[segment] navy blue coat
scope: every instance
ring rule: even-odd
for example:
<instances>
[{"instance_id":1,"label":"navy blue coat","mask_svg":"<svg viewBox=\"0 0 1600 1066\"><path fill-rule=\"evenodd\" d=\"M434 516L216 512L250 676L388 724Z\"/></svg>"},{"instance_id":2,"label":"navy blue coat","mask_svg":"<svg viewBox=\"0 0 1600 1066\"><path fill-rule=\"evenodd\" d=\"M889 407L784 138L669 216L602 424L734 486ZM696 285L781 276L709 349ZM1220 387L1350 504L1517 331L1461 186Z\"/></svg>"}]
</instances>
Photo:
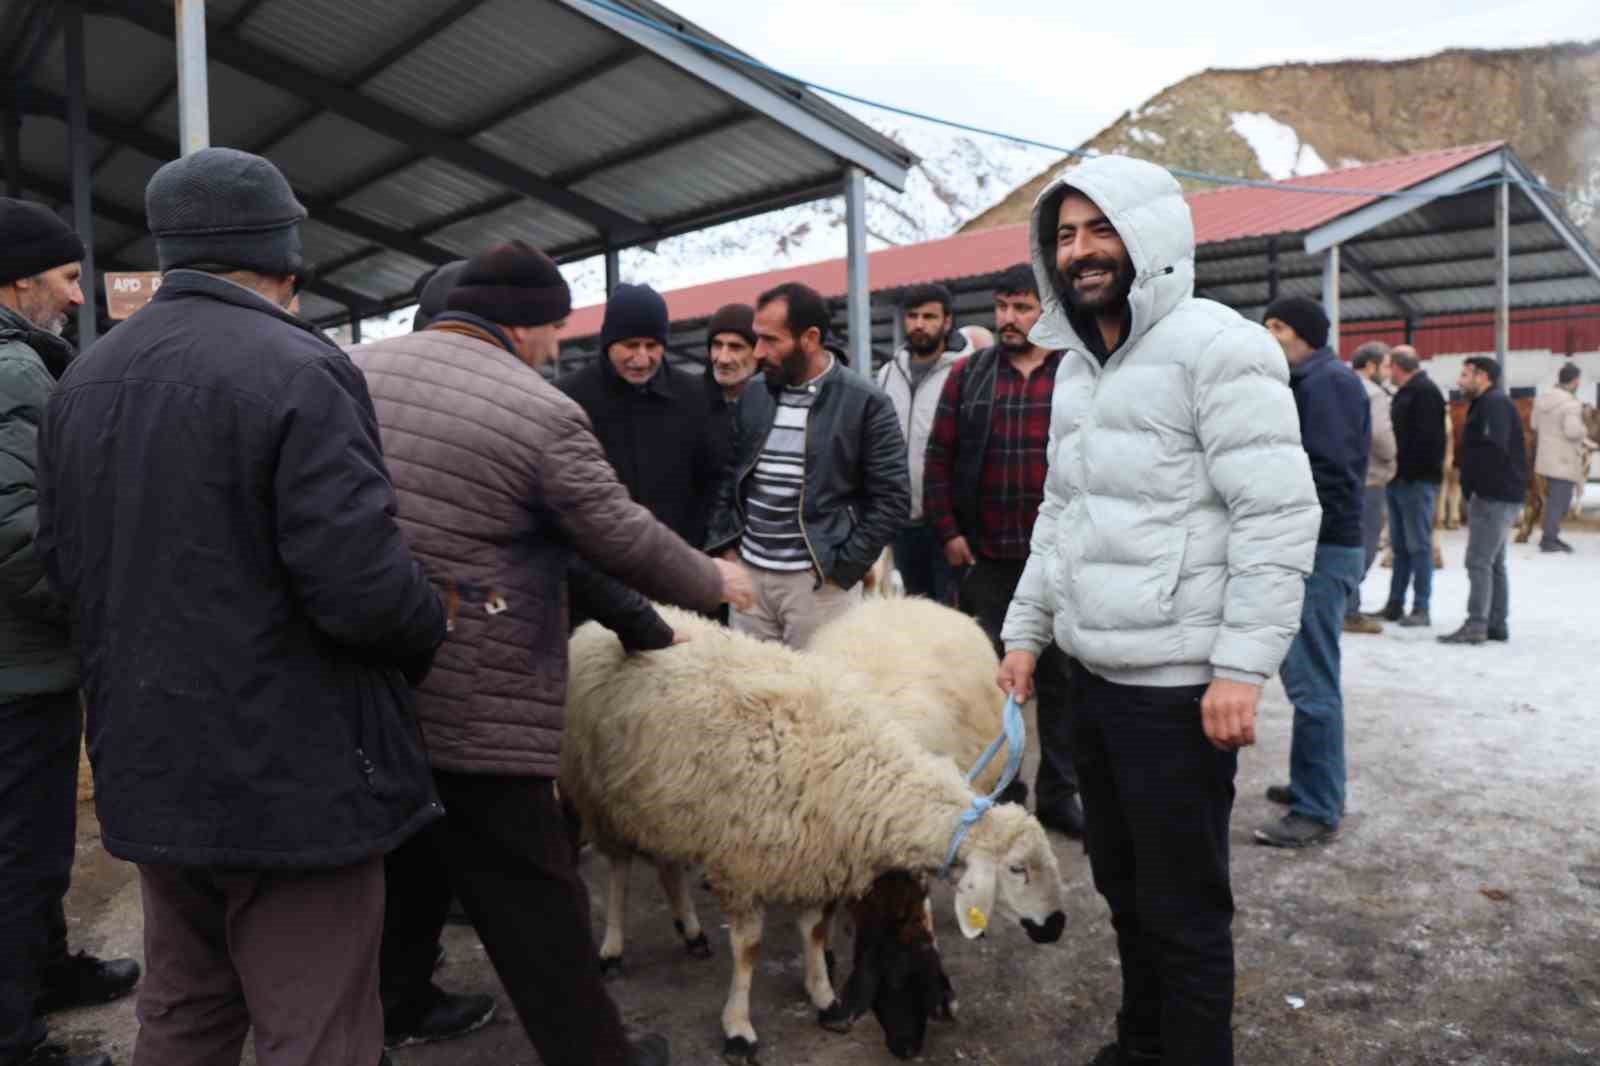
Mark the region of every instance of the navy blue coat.
<instances>
[{"instance_id":1,"label":"navy blue coat","mask_svg":"<svg viewBox=\"0 0 1600 1066\"><path fill-rule=\"evenodd\" d=\"M1529 479L1523 424L1514 403L1501 388L1495 386L1472 401L1462 435L1459 467L1462 492L1465 499L1476 497L1499 502L1520 504L1524 502Z\"/></svg>"},{"instance_id":2,"label":"navy blue coat","mask_svg":"<svg viewBox=\"0 0 1600 1066\"><path fill-rule=\"evenodd\" d=\"M1362 544L1362 510L1371 436L1371 408L1359 377L1328 348L1321 348L1291 369L1290 384L1299 413L1302 441L1309 458L1322 515L1318 543L1359 548Z\"/></svg>"},{"instance_id":3,"label":"navy blue coat","mask_svg":"<svg viewBox=\"0 0 1600 1066\"><path fill-rule=\"evenodd\" d=\"M305 868L343 865L389 851L441 813L421 746L408 680L419 680L446 633L444 609L394 521L395 502L365 381L348 357L317 332L250 291L196 271L170 271L156 299L71 364L49 404L40 435L39 547L49 578L66 600L80 641L98 814L107 851L138 863Z\"/></svg>"}]
</instances>

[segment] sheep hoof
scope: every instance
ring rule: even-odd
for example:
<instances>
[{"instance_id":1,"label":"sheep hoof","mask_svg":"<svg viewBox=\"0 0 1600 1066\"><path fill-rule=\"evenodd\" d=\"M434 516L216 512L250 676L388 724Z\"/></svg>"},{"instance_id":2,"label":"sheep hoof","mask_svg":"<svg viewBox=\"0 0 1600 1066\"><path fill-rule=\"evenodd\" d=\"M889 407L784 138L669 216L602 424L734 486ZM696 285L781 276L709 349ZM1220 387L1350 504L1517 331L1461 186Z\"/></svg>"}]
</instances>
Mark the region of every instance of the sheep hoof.
<instances>
[{"instance_id":1,"label":"sheep hoof","mask_svg":"<svg viewBox=\"0 0 1600 1066\"><path fill-rule=\"evenodd\" d=\"M614 979L622 977L623 960L621 955L609 958L601 956L599 964L602 979Z\"/></svg>"},{"instance_id":2,"label":"sheep hoof","mask_svg":"<svg viewBox=\"0 0 1600 1066\"><path fill-rule=\"evenodd\" d=\"M831 1005L818 1011L818 1022L821 1027L835 1033L848 1033L852 1026L852 1020L848 1010L841 1001L835 1000Z\"/></svg>"},{"instance_id":3,"label":"sheep hoof","mask_svg":"<svg viewBox=\"0 0 1600 1066\"><path fill-rule=\"evenodd\" d=\"M705 960L713 958L713 950L705 933L703 931L693 939L685 938L685 950L693 958Z\"/></svg>"},{"instance_id":4,"label":"sheep hoof","mask_svg":"<svg viewBox=\"0 0 1600 1066\"><path fill-rule=\"evenodd\" d=\"M758 1042L748 1040L742 1037L735 1036L725 1038L723 1053L724 1060L732 1066L752 1066L756 1063L759 1046Z\"/></svg>"}]
</instances>

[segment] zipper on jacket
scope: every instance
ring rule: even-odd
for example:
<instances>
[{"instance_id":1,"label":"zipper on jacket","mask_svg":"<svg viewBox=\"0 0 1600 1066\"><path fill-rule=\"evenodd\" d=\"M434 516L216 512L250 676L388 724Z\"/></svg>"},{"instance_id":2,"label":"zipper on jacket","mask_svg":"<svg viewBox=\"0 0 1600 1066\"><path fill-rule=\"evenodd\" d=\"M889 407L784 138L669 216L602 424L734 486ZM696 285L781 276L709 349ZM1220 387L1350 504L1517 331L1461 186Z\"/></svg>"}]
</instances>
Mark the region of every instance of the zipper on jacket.
<instances>
[{"instance_id":1,"label":"zipper on jacket","mask_svg":"<svg viewBox=\"0 0 1600 1066\"><path fill-rule=\"evenodd\" d=\"M808 410L802 433L802 451L803 463L798 502L797 520L803 541L817 573L817 582L815 588L821 589L826 579L813 547L806 532L804 512L806 473L805 457L808 453L809 427L810 416L813 412L816 399L813 399L812 408ZM820 399L820 388L816 397Z\"/></svg>"}]
</instances>

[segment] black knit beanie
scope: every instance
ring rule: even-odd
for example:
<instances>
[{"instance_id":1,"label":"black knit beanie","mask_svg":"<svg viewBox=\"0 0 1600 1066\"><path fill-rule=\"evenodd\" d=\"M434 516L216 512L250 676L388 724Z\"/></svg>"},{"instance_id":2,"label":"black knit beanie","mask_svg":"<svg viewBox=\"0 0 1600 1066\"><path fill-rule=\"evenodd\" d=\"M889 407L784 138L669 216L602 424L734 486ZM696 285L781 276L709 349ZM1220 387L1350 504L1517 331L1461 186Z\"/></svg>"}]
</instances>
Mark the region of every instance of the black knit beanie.
<instances>
[{"instance_id":1,"label":"black knit beanie","mask_svg":"<svg viewBox=\"0 0 1600 1066\"><path fill-rule=\"evenodd\" d=\"M84 259L85 247L77 234L52 211L40 204L11 198L0 198L0 285Z\"/></svg>"},{"instance_id":2,"label":"black knit beanie","mask_svg":"<svg viewBox=\"0 0 1600 1066\"><path fill-rule=\"evenodd\" d=\"M249 270L276 277L297 274L303 269L300 224L308 215L279 169L265 158L235 149L207 148L163 165L150 180L145 195L148 226L156 241L160 270L165 271L187 266Z\"/></svg>"},{"instance_id":3,"label":"black knit beanie","mask_svg":"<svg viewBox=\"0 0 1600 1066\"><path fill-rule=\"evenodd\" d=\"M1263 314L1263 322L1275 318L1285 323L1312 349L1320 349L1326 345L1330 328L1330 321L1319 302L1303 297L1285 297L1271 303Z\"/></svg>"},{"instance_id":4,"label":"black knit beanie","mask_svg":"<svg viewBox=\"0 0 1600 1066\"><path fill-rule=\"evenodd\" d=\"M448 310L474 314L493 323L505 326L539 326L551 324L565 318L571 311L570 288L554 262L542 252L520 239L494 246L467 261L444 303Z\"/></svg>"},{"instance_id":5,"label":"black knit beanie","mask_svg":"<svg viewBox=\"0 0 1600 1066\"><path fill-rule=\"evenodd\" d=\"M1576 363L1568 362L1561 367L1558 372L1558 384L1566 385L1580 378L1581 372L1580 368Z\"/></svg>"},{"instance_id":6,"label":"black knit beanie","mask_svg":"<svg viewBox=\"0 0 1600 1066\"><path fill-rule=\"evenodd\" d=\"M433 319L447 310L446 302L450 293L458 282L461 273L467 264L467 260L458 260L432 269L419 280L418 292L419 302L413 321L413 333L425 329Z\"/></svg>"},{"instance_id":7,"label":"black knit beanie","mask_svg":"<svg viewBox=\"0 0 1600 1066\"><path fill-rule=\"evenodd\" d=\"M711 318L707 328L707 344L720 333L734 333L740 336L753 347L757 344L753 328L754 310L749 304L733 303L719 308Z\"/></svg>"},{"instance_id":8,"label":"black knit beanie","mask_svg":"<svg viewBox=\"0 0 1600 1066\"><path fill-rule=\"evenodd\" d=\"M607 301L601 333L601 350L605 351L612 343L633 338L653 338L665 345L668 340L670 321L666 301L651 286L620 283L613 291Z\"/></svg>"}]
</instances>

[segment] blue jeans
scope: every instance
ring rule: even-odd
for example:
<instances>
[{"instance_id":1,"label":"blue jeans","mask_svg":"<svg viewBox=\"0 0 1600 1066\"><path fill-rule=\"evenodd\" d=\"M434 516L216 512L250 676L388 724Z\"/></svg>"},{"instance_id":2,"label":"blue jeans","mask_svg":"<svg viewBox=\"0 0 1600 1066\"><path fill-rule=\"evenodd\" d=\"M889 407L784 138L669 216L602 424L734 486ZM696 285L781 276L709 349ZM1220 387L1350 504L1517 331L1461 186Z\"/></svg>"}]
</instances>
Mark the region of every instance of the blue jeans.
<instances>
[{"instance_id":1,"label":"blue jeans","mask_svg":"<svg viewBox=\"0 0 1600 1066\"><path fill-rule=\"evenodd\" d=\"M1294 710L1290 771L1294 813L1337 827L1343 814L1346 782L1344 719L1340 674L1342 621L1350 592L1361 579L1363 548L1318 544L1313 570L1307 580L1300 629L1281 668L1281 678Z\"/></svg>"},{"instance_id":2,"label":"blue jeans","mask_svg":"<svg viewBox=\"0 0 1600 1066\"><path fill-rule=\"evenodd\" d=\"M903 578L907 595L927 597L946 605L953 604L955 585L953 573L943 554L943 544L930 523L918 522L903 529L895 538L893 544L894 565Z\"/></svg>"},{"instance_id":3,"label":"blue jeans","mask_svg":"<svg viewBox=\"0 0 1600 1066\"><path fill-rule=\"evenodd\" d=\"M1387 490L1390 537L1393 550L1393 570L1388 603L1404 608L1408 585L1415 581L1413 610L1427 612L1430 606L1433 569L1431 553L1431 535L1439 484L1428 482L1405 482L1396 480L1390 483Z\"/></svg>"}]
</instances>

